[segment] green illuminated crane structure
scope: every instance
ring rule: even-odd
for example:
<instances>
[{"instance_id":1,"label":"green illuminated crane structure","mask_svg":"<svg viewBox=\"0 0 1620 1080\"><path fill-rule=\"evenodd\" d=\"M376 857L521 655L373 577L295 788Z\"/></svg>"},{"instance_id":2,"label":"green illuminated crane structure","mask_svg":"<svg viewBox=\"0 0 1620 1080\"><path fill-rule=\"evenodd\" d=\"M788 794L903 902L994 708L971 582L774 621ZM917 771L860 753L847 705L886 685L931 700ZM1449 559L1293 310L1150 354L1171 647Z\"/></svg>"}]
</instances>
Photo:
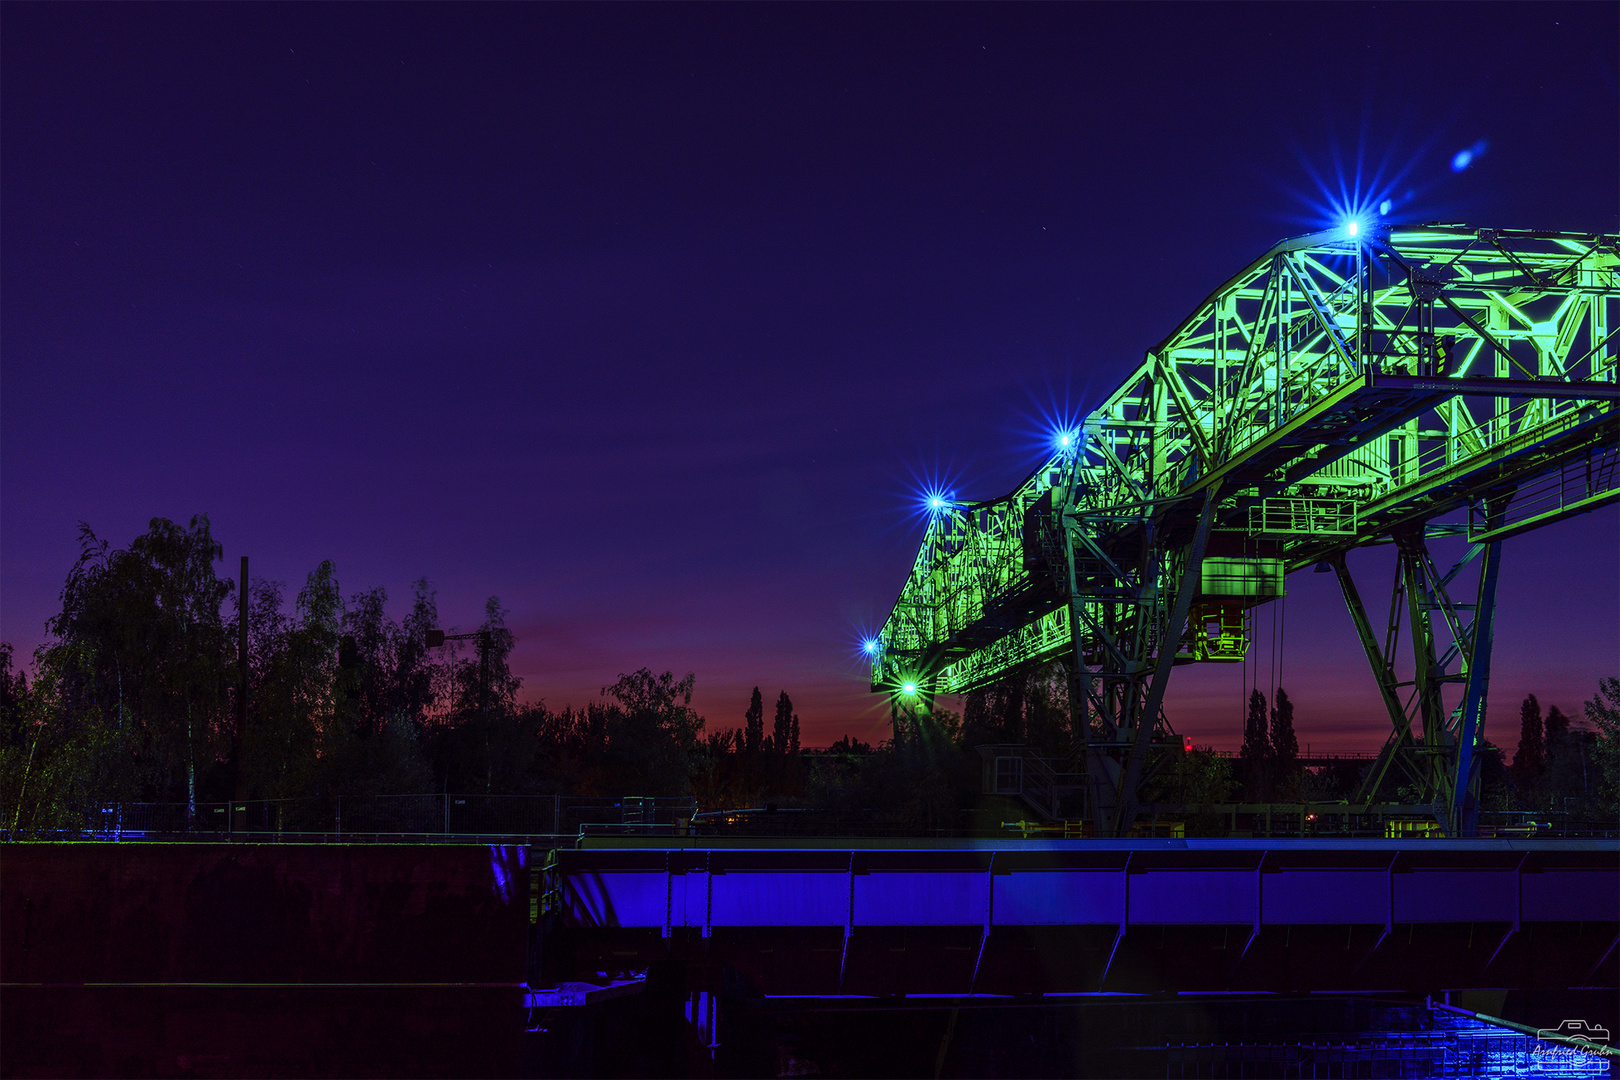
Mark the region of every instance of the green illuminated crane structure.
<instances>
[{"instance_id":1,"label":"green illuminated crane structure","mask_svg":"<svg viewBox=\"0 0 1620 1080\"><path fill-rule=\"evenodd\" d=\"M1008 496L980 502L941 502L931 514L918 556L872 651L872 686L907 711L929 710L935 693L965 693L1058 659L1070 672L1080 784L1098 835L1125 835L1136 814L1138 784L1172 734L1161 707L1171 668L1184 663L1242 661L1250 609L1284 595L1287 574L1310 567L1335 571L1393 729L1362 790L1365 801L1392 770L1425 791L1450 835L1472 835L1477 817L1478 767L1503 540L1620 498L1620 416L1615 333L1620 326L1620 236L1443 225L1334 229L1281 243L1216 289ZM1387 622L1375 624L1345 563L1350 549L1388 542L1399 554ZM1430 555L1430 538L1461 535L1468 541L1460 561L1444 568ZM1395 668L1403 631L1412 660Z\"/></svg>"}]
</instances>

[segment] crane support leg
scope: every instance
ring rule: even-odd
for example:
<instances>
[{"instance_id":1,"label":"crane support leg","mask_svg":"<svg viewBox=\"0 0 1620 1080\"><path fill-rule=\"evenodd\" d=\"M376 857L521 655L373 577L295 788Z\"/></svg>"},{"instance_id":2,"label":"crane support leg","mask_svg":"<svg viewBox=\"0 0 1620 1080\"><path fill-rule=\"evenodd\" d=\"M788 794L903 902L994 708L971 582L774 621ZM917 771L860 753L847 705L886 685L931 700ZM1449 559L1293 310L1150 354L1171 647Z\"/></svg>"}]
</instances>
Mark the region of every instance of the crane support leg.
<instances>
[{"instance_id":1,"label":"crane support leg","mask_svg":"<svg viewBox=\"0 0 1620 1080\"><path fill-rule=\"evenodd\" d=\"M1117 809L1114 797L1117 785L1118 764L1094 752L1091 743L1091 718L1094 712L1106 725L1109 717L1096 695L1093 673L1086 664L1081 629L1085 622L1083 601L1079 594L1072 542L1064 542L1067 563L1072 659L1070 690L1071 723L1077 735L1082 769L1085 774L1086 816L1092 820L1097 835L1110 835Z\"/></svg>"},{"instance_id":2,"label":"crane support leg","mask_svg":"<svg viewBox=\"0 0 1620 1080\"><path fill-rule=\"evenodd\" d=\"M1412 640L1415 689L1423 728L1421 738L1424 745L1436 751L1445 744L1445 716L1442 705L1439 679L1441 672L1437 659L1431 610L1435 605L1426 573L1427 554L1422 525L1396 531L1394 537L1399 554L1401 576L1406 597Z\"/></svg>"},{"instance_id":3,"label":"crane support leg","mask_svg":"<svg viewBox=\"0 0 1620 1080\"><path fill-rule=\"evenodd\" d=\"M1457 763L1452 792L1451 831L1453 836L1468 837L1476 835L1479 809L1479 764L1474 752L1482 734L1494 633L1494 603L1501 558L1501 542L1489 543L1483 560L1464 703L1458 736Z\"/></svg>"},{"instance_id":4,"label":"crane support leg","mask_svg":"<svg viewBox=\"0 0 1620 1080\"><path fill-rule=\"evenodd\" d=\"M1356 801L1365 802L1374 798L1392 762L1403 757L1414 741L1409 723L1396 691L1397 683L1392 656L1386 656L1378 643L1360 596L1347 565L1345 552L1334 553L1330 560L1339 582L1347 607L1372 670L1393 728L1393 733L1362 785Z\"/></svg>"},{"instance_id":5,"label":"crane support leg","mask_svg":"<svg viewBox=\"0 0 1620 1080\"><path fill-rule=\"evenodd\" d=\"M1114 831L1116 836L1127 836L1137 810L1138 802L1137 787L1140 781L1148 747L1156 727L1167 683L1191 607L1192 600L1201 583L1203 559L1221 485L1218 480L1206 490L1205 501L1184 565L1174 607L1159 636L1157 661L1145 706L1138 719L1121 783L1120 813Z\"/></svg>"},{"instance_id":6,"label":"crane support leg","mask_svg":"<svg viewBox=\"0 0 1620 1080\"><path fill-rule=\"evenodd\" d=\"M1494 604L1501 563L1501 541L1485 544L1467 661L1467 679L1458 736L1456 771L1453 780L1449 830L1453 836L1470 837L1477 835L1480 787L1479 764L1474 752L1476 745L1482 738L1494 635ZM1487 505L1488 528L1499 528L1506 511L1507 496L1489 501Z\"/></svg>"}]
</instances>

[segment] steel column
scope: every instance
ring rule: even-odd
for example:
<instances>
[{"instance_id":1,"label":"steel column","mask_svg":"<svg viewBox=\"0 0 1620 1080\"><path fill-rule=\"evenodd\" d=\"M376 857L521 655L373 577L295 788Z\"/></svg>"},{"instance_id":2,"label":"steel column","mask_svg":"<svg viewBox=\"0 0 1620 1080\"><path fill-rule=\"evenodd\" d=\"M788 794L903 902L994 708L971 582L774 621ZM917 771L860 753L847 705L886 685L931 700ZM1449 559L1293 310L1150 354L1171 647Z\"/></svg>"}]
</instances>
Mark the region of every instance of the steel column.
<instances>
[{"instance_id":1,"label":"steel column","mask_svg":"<svg viewBox=\"0 0 1620 1080\"><path fill-rule=\"evenodd\" d=\"M1480 780L1474 750L1483 730L1494 635L1494 604L1501 562L1501 541L1487 544L1482 565L1469 651L1466 689L1458 735L1456 769L1453 781L1449 828L1453 836L1471 837L1477 834ZM1499 524L1507 503L1505 499L1490 507L1492 528Z\"/></svg>"}]
</instances>

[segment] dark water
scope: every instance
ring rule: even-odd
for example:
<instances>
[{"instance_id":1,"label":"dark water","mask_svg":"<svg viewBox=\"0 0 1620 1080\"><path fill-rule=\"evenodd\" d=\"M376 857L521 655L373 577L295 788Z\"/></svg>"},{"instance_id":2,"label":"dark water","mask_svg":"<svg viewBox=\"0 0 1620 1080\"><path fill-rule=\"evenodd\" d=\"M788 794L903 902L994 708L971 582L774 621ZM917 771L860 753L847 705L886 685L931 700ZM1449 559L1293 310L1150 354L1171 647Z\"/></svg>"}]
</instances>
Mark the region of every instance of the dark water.
<instances>
[{"instance_id":1,"label":"dark water","mask_svg":"<svg viewBox=\"0 0 1620 1080\"><path fill-rule=\"evenodd\" d=\"M1590 1077L1611 1075L1610 1059L1568 1051L1522 1034L1415 1005L1356 998L1096 999L1081 1005L980 1005L923 1009L886 1006L879 1002L725 1001L712 1033L675 1017L653 988L645 998L539 1016L525 1046L525 1074L542 1076L1113 1077ZM1613 1014L1615 995L1601 992L1540 1002L1542 1010ZM1508 1012L1538 1011L1534 1002L1516 1001Z\"/></svg>"}]
</instances>

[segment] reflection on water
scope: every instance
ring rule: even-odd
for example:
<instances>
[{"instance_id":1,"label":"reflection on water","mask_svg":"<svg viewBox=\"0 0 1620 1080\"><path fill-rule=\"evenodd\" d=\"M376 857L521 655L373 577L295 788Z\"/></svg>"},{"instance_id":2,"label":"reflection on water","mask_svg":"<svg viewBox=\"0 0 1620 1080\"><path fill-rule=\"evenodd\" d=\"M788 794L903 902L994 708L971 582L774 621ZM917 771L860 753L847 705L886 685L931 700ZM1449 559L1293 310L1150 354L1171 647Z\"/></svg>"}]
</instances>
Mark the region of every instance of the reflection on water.
<instances>
[{"instance_id":1,"label":"reflection on water","mask_svg":"<svg viewBox=\"0 0 1620 1080\"><path fill-rule=\"evenodd\" d=\"M1431 1030L1390 1030L1291 1042L1209 1042L1172 1045L1168 1051L1166 1076L1181 1077L1396 1078L1407 1080L1461 1077L1498 1078L1577 1078L1610 1076L1609 1058L1460 1017L1436 1012Z\"/></svg>"}]
</instances>

